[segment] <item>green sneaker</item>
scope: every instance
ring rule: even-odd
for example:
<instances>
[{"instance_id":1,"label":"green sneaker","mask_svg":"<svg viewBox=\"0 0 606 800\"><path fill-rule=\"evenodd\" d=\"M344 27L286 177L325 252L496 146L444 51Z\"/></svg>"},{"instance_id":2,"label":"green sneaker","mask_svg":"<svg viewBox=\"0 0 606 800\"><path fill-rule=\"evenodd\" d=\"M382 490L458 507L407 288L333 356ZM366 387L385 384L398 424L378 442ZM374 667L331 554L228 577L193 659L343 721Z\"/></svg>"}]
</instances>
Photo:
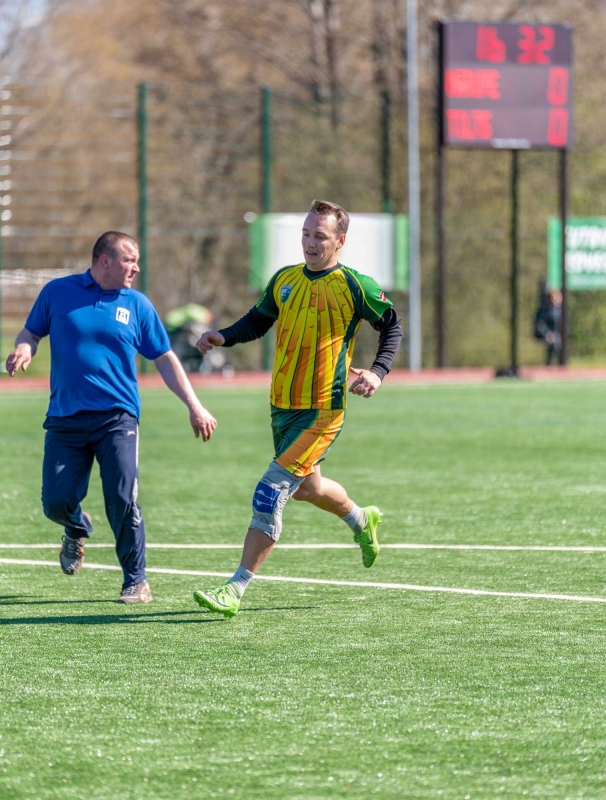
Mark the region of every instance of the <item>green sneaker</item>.
<instances>
[{"instance_id":1,"label":"green sneaker","mask_svg":"<svg viewBox=\"0 0 606 800\"><path fill-rule=\"evenodd\" d=\"M238 612L240 604L240 599L236 597L227 583L226 585L204 592L194 592L193 597L198 604L214 612L221 613L227 618L234 617Z\"/></svg>"},{"instance_id":2,"label":"green sneaker","mask_svg":"<svg viewBox=\"0 0 606 800\"><path fill-rule=\"evenodd\" d=\"M354 542L358 544L362 551L363 564L366 568L370 568L374 563L379 554L380 550L377 535L377 530L382 518L382 513L378 507L374 506L370 506L363 509L366 513L367 517L367 524L361 533L354 533Z\"/></svg>"}]
</instances>

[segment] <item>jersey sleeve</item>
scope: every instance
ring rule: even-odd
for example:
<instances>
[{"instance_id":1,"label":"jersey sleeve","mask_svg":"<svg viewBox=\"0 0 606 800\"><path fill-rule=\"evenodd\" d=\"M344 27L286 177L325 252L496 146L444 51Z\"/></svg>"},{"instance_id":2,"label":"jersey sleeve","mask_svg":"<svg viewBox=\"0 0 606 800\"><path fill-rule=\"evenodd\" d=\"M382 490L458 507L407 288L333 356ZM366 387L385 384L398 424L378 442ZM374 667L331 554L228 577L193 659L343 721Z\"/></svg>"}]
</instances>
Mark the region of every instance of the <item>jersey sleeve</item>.
<instances>
[{"instance_id":1,"label":"jersey sleeve","mask_svg":"<svg viewBox=\"0 0 606 800\"><path fill-rule=\"evenodd\" d=\"M169 337L155 308L149 302L148 308L143 307L143 312L140 324L140 343L137 351L146 359L153 360L168 352L171 348Z\"/></svg>"},{"instance_id":2,"label":"jersey sleeve","mask_svg":"<svg viewBox=\"0 0 606 800\"><path fill-rule=\"evenodd\" d=\"M244 316L232 325L218 331L225 338L224 347L231 347L237 344L249 342L262 337L270 330L276 320L271 318L260 312L256 306L255 306Z\"/></svg>"},{"instance_id":3,"label":"jersey sleeve","mask_svg":"<svg viewBox=\"0 0 606 800\"><path fill-rule=\"evenodd\" d=\"M275 283L280 271L274 274L268 283L260 299L255 307L258 311L273 320L277 320L279 315L279 309L275 300L274 293Z\"/></svg>"},{"instance_id":4,"label":"jersey sleeve","mask_svg":"<svg viewBox=\"0 0 606 800\"><path fill-rule=\"evenodd\" d=\"M345 268L345 271L353 298L355 308L359 316L372 324L378 322L383 316L385 312L393 306L392 302L388 299L377 283L373 278L359 273L349 268Z\"/></svg>"},{"instance_id":5,"label":"jersey sleeve","mask_svg":"<svg viewBox=\"0 0 606 800\"><path fill-rule=\"evenodd\" d=\"M39 338L47 336L50 330L50 294L52 290L48 283L41 291L30 312L25 323L25 327L30 333Z\"/></svg>"}]
</instances>

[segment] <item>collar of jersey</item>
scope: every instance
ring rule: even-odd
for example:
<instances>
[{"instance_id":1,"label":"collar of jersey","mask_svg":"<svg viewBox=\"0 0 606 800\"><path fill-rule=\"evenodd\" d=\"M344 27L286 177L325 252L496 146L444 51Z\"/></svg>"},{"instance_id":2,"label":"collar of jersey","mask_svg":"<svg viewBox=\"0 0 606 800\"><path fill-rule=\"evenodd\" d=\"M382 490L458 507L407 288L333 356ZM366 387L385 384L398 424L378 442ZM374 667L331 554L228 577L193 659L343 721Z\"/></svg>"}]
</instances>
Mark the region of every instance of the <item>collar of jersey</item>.
<instances>
[{"instance_id":1,"label":"collar of jersey","mask_svg":"<svg viewBox=\"0 0 606 800\"><path fill-rule=\"evenodd\" d=\"M309 270L306 263L303 270L305 275L311 280L315 280L324 277L329 274L342 267L342 266L339 262L333 267L325 270L319 271L313 271Z\"/></svg>"},{"instance_id":2,"label":"collar of jersey","mask_svg":"<svg viewBox=\"0 0 606 800\"><path fill-rule=\"evenodd\" d=\"M83 284L85 288L95 287L96 291L103 293L104 292L115 292L121 295L125 295L130 291L126 287L119 290L105 290L98 284L93 279L89 268L86 272L83 277Z\"/></svg>"}]
</instances>

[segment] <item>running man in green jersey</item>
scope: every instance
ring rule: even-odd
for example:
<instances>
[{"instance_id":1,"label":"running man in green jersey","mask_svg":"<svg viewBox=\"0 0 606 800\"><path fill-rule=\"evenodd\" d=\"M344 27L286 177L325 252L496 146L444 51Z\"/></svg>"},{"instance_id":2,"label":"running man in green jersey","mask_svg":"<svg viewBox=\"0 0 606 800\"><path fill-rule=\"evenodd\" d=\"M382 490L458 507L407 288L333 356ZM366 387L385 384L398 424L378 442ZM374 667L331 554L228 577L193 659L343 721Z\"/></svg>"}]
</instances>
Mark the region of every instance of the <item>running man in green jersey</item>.
<instances>
[{"instance_id":1,"label":"running man in green jersey","mask_svg":"<svg viewBox=\"0 0 606 800\"><path fill-rule=\"evenodd\" d=\"M253 494L253 516L244 544L241 566L223 587L193 594L198 604L231 617L237 613L244 590L281 535L282 510L289 498L306 501L345 520L361 549L364 566L371 567L379 553L377 530L382 514L376 506L358 507L339 483L323 477L318 466L341 431L345 416L347 375L351 371L356 377L349 391L370 398L389 371L402 337L401 322L391 303L373 279L339 263L338 253L345 241L349 218L340 205L315 200L304 223L302 235L304 263L280 269L270 280L259 303L235 324L218 332L206 332L197 344L204 354L216 346L230 346L260 338L277 322L276 352L271 387L271 409L275 456ZM355 337L364 319L379 332L379 350L369 370L351 368Z\"/></svg>"}]
</instances>

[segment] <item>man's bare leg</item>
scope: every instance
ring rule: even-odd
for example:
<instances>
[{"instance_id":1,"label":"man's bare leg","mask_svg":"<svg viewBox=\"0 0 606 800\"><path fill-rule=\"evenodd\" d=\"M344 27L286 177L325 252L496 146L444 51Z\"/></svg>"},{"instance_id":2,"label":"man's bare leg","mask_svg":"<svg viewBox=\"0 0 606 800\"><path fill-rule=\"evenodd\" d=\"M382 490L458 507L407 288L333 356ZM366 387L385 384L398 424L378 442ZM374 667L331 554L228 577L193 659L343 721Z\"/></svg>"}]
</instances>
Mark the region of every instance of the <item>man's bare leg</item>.
<instances>
[{"instance_id":1,"label":"man's bare leg","mask_svg":"<svg viewBox=\"0 0 606 800\"><path fill-rule=\"evenodd\" d=\"M245 539L240 565L230 579L223 586L203 592L194 592L194 598L201 605L230 617L238 612L241 598L255 574L267 558L280 535L282 524L282 509L287 501L301 484L304 478L295 475L274 461L269 466L256 488L253 497L253 517Z\"/></svg>"},{"instance_id":2,"label":"man's bare leg","mask_svg":"<svg viewBox=\"0 0 606 800\"><path fill-rule=\"evenodd\" d=\"M248 571L255 574L267 558L274 547L275 543L267 534L252 527L248 529L244 544L241 562L241 566Z\"/></svg>"},{"instance_id":3,"label":"man's bare leg","mask_svg":"<svg viewBox=\"0 0 606 800\"><path fill-rule=\"evenodd\" d=\"M222 613L227 617L233 617L238 611L241 599L248 585L273 548L275 543L266 533L251 527L248 531L245 539L241 563L232 577L223 586L206 592L200 591L194 592L194 598L198 604L216 612Z\"/></svg>"},{"instance_id":4,"label":"man's bare leg","mask_svg":"<svg viewBox=\"0 0 606 800\"><path fill-rule=\"evenodd\" d=\"M350 513L354 504L349 498L345 489L335 481L322 477L320 468L316 466L314 472L305 479L293 496L297 500L307 501L328 512L343 517ZM266 533L250 526L245 539L241 562L242 567L252 573L256 573L272 551L275 543Z\"/></svg>"},{"instance_id":5,"label":"man's bare leg","mask_svg":"<svg viewBox=\"0 0 606 800\"><path fill-rule=\"evenodd\" d=\"M348 515L352 510L354 503L350 500L344 487L332 480L322 476L320 468L316 465L314 473L306 477L302 484L292 497L297 500L307 501L322 509L342 518ZM275 543L266 533L250 526L245 539L241 561L241 567L253 574L257 572L272 551Z\"/></svg>"},{"instance_id":6,"label":"man's bare leg","mask_svg":"<svg viewBox=\"0 0 606 800\"><path fill-rule=\"evenodd\" d=\"M296 500L309 502L319 508L335 515L344 521L353 532L355 542L361 546L364 566L369 567L374 563L380 551L376 532L382 516L380 510L375 506L360 508L349 498L345 489L335 481L322 477L320 469L317 465L314 472L305 479L293 496Z\"/></svg>"},{"instance_id":7,"label":"man's bare leg","mask_svg":"<svg viewBox=\"0 0 606 800\"><path fill-rule=\"evenodd\" d=\"M322 476L320 467L316 466L313 473L307 476L293 496L295 500L308 502L321 509L340 517L348 515L352 510L354 504L348 496L345 488L335 481Z\"/></svg>"},{"instance_id":8,"label":"man's bare leg","mask_svg":"<svg viewBox=\"0 0 606 800\"><path fill-rule=\"evenodd\" d=\"M344 487L332 480L322 477L320 468L316 466L314 472L305 478L292 496L299 501L305 501L342 519L354 533L354 539L361 547L365 566L372 566L379 552L376 531L381 515L379 509L372 507L365 509L359 508L348 496ZM241 599L248 585L273 549L275 542L268 534L257 528L249 527L245 540L240 565L230 580L223 586L208 592L195 592L194 597L199 604L228 616L233 616L237 613ZM370 533L365 529L370 525ZM367 512L372 515L369 521Z\"/></svg>"}]
</instances>

